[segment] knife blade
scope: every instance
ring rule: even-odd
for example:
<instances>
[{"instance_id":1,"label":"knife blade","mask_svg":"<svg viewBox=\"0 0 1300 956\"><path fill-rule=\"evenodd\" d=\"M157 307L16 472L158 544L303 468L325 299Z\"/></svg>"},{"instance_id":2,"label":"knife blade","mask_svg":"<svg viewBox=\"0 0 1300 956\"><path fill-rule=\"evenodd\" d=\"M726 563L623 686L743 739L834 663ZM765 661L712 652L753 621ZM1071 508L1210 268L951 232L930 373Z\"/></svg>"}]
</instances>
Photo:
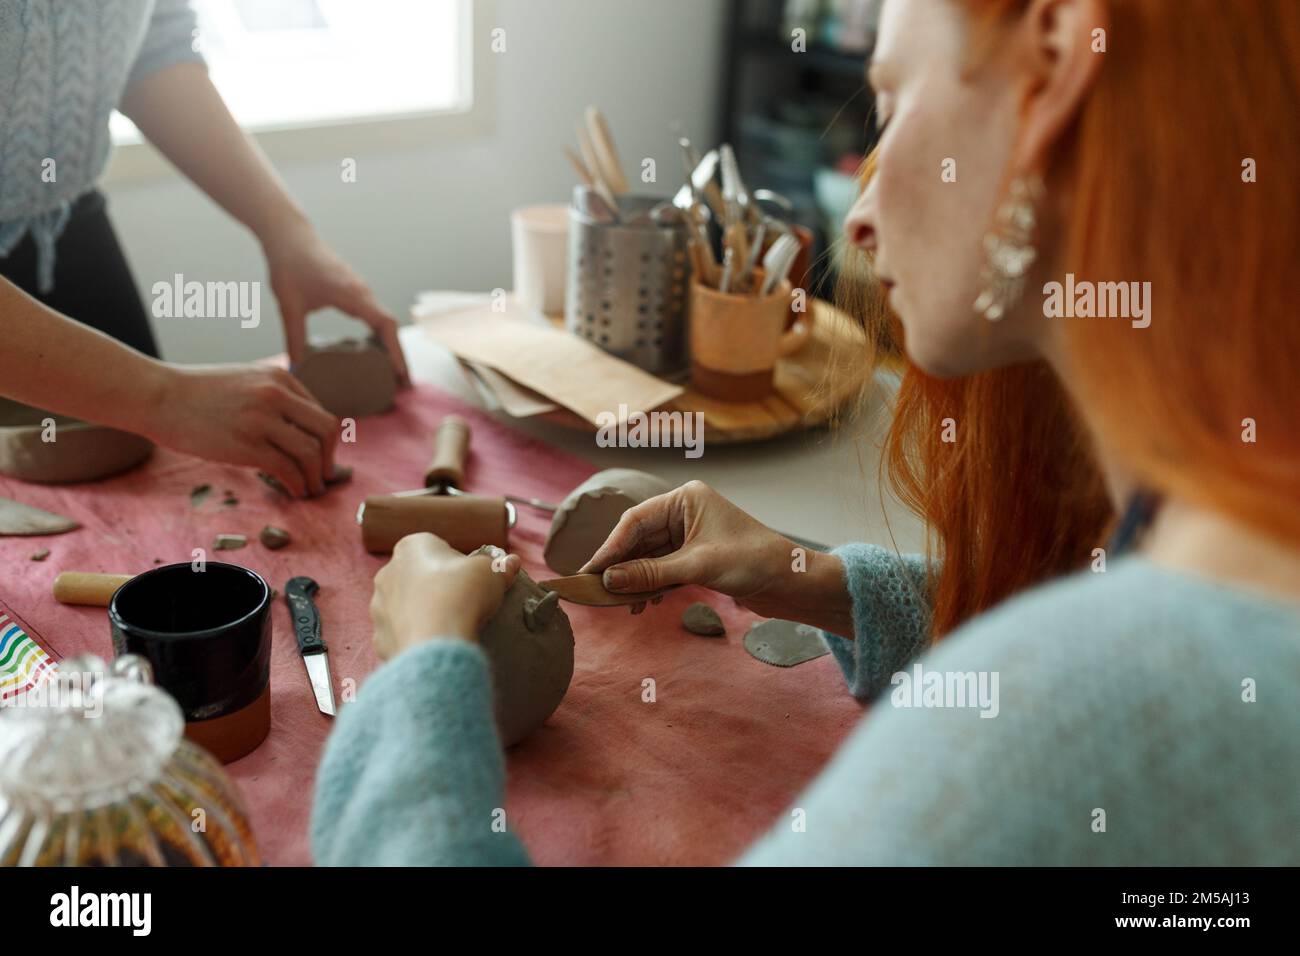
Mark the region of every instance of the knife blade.
<instances>
[{"instance_id":1,"label":"knife blade","mask_svg":"<svg viewBox=\"0 0 1300 956\"><path fill-rule=\"evenodd\" d=\"M285 586L285 596L291 615L296 639L319 710L323 714L334 716L336 711L326 645L321 635L321 618L314 599L320 587L312 578L299 576L290 579Z\"/></svg>"}]
</instances>

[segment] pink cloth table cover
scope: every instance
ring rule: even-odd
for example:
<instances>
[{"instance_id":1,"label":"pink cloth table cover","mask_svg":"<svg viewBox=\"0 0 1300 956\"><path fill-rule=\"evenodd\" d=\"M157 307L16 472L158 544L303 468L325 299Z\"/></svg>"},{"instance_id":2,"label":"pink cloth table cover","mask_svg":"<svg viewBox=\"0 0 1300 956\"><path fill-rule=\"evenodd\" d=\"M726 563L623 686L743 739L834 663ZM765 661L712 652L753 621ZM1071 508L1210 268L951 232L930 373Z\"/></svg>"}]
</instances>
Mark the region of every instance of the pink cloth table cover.
<instances>
[{"instance_id":1,"label":"pink cloth table cover","mask_svg":"<svg viewBox=\"0 0 1300 956\"><path fill-rule=\"evenodd\" d=\"M112 658L106 610L63 606L51 597L52 582L60 570L138 573L164 563L189 562L193 548L207 548L209 558L250 566L280 592L273 606L272 723L269 737L254 753L228 766L245 799L265 861L275 865L310 864L308 825L315 772L332 720L318 712L293 637L282 592L289 577L308 574L322 585L318 598L337 696L346 701L379 664L371 645L368 609L372 577L385 561L364 552L354 514L364 496L420 486L437 424L449 412L467 417L474 429L465 485L473 493L526 495L557 502L594 470L587 462L559 452L428 386L416 386L387 414L357 421L355 443L340 445L337 461L355 467L353 480L314 501L288 501L263 485L252 472L159 450L144 467L105 482L70 486L41 486L0 478L0 495L77 519L84 527L65 536L0 539L4 599L58 658L89 652ZM830 656L787 670L764 665L746 654L740 640L754 618L724 597L684 587L641 614L566 605L576 637L575 675L567 697L544 728L509 752L508 818L540 865L722 864L775 823L862 715ZM541 560L549 516L522 506L510 543L534 577L552 576ZM679 626L683 609L697 599L714 605L728 627L725 638L698 638ZM263 548L256 536L267 523L289 529L293 543L278 552ZM247 534L250 544L242 550L214 552L213 541L221 533ZM190 491L205 483L213 489L201 506L191 507ZM654 680L654 702L646 702L646 679ZM41 563L30 556L46 547L51 555ZM239 504L222 504L228 489Z\"/></svg>"}]
</instances>

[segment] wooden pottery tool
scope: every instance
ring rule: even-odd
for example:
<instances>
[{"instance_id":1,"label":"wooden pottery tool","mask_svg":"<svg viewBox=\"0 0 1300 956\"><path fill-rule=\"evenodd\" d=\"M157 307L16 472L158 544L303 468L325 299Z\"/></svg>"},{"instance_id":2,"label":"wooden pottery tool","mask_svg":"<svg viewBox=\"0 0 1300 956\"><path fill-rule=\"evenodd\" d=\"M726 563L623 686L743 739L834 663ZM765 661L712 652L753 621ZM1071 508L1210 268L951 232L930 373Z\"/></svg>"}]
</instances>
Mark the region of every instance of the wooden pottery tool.
<instances>
[{"instance_id":1,"label":"wooden pottery tool","mask_svg":"<svg viewBox=\"0 0 1300 956\"><path fill-rule=\"evenodd\" d=\"M589 105L585 114L587 129L596 159L604 179L616 196L627 193L629 188L622 169L621 160L605 119L597 107Z\"/></svg>"},{"instance_id":2,"label":"wooden pottery tool","mask_svg":"<svg viewBox=\"0 0 1300 956\"><path fill-rule=\"evenodd\" d=\"M649 592L633 593L613 593L604 588L601 574L577 574L537 582L544 589L558 593L561 599L573 603L595 607L625 606L656 601L674 586Z\"/></svg>"},{"instance_id":3,"label":"wooden pottery tool","mask_svg":"<svg viewBox=\"0 0 1300 956\"><path fill-rule=\"evenodd\" d=\"M133 575L65 571L58 574L53 585L53 597L62 604L107 607L110 603L113 596L120 587L132 579Z\"/></svg>"},{"instance_id":4,"label":"wooden pottery tool","mask_svg":"<svg viewBox=\"0 0 1300 956\"><path fill-rule=\"evenodd\" d=\"M368 497L363 503L358 515L365 549L374 554L388 554L400 539L410 534L427 532L435 534L457 550L468 553L485 544L508 548L508 529L512 525L513 507L501 498L476 496L461 493L454 496L424 494L420 496L380 495Z\"/></svg>"},{"instance_id":5,"label":"wooden pottery tool","mask_svg":"<svg viewBox=\"0 0 1300 956\"><path fill-rule=\"evenodd\" d=\"M469 423L461 416L447 415L440 423L434 437L434 453L426 469L423 488L395 492L386 497L407 498L429 496L469 496L468 492L462 490L471 434ZM507 495L497 500L504 501L509 527L513 527L516 519L513 505L520 504L550 513L556 511L557 505L524 496ZM365 505L358 511L358 523L361 523Z\"/></svg>"}]
</instances>

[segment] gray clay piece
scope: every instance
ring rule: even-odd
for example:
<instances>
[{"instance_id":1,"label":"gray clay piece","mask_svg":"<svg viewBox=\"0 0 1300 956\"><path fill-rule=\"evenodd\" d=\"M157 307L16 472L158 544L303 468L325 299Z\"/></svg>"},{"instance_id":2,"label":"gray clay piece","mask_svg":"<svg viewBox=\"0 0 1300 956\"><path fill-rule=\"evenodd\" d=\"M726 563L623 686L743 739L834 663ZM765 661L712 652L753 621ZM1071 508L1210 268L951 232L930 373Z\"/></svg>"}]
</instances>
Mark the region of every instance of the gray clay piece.
<instances>
[{"instance_id":1,"label":"gray clay piece","mask_svg":"<svg viewBox=\"0 0 1300 956\"><path fill-rule=\"evenodd\" d=\"M259 538L262 545L271 550L277 550L289 545L292 536L286 530L273 526L267 525L260 531Z\"/></svg>"},{"instance_id":2,"label":"gray clay piece","mask_svg":"<svg viewBox=\"0 0 1300 956\"><path fill-rule=\"evenodd\" d=\"M338 417L360 417L384 412L392 407L397 389L397 381L387 353L376 339L344 339L310 346L304 358L291 370L327 411Z\"/></svg>"},{"instance_id":3,"label":"gray clay piece","mask_svg":"<svg viewBox=\"0 0 1300 956\"><path fill-rule=\"evenodd\" d=\"M714 637L725 635L725 627L718 613L710 606L701 602L697 602L690 605L682 615L682 626L688 631L699 636Z\"/></svg>"},{"instance_id":4,"label":"gray clay piece","mask_svg":"<svg viewBox=\"0 0 1300 956\"><path fill-rule=\"evenodd\" d=\"M0 399L0 474L35 483L64 483L94 481L126 471L147 459L155 446L148 440L129 433L54 414L5 399ZM46 420L53 420L53 429L46 428Z\"/></svg>"},{"instance_id":5,"label":"gray clay piece","mask_svg":"<svg viewBox=\"0 0 1300 956\"><path fill-rule=\"evenodd\" d=\"M603 543L626 510L648 499L672 490L673 485L653 475L632 469L608 469L591 476L566 497L555 513L544 549L544 558L548 566L561 575L576 574Z\"/></svg>"},{"instance_id":6,"label":"gray clay piece","mask_svg":"<svg viewBox=\"0 0 1300 956\"><path fill-rule=\"evenodd\" d=\"M545 722L559 705L566 693L573 674L574 639L569 619L558 603L558 595L546 592L525 572L521 570L498 611L481 633L480 643L490 662L494 691L496 720L503 746L509 747L531 734Z\"/></svg>"},{"instance_id":7,"label":"gray clay piece","mask_svg":"<svg viewBox=\"0 0 1300 956\"><path fill-rule=\"evenodd\" d=\"M247 543L247 539L245 535L239 534L220 534L215 537L214 550L236 550L245 547Z\"/></svg>"},{"instance_id":8,"label":"gray clay piece","mask_svg":"<svg viewBox=\"0 0 1300 956\"><path fill-rule=\"evenodd\" d=\"M33 536L59 534L74 530L80 527L79 523L66 517L8 499L0 497L0 535Z\"/></svg>"}]
</instances>

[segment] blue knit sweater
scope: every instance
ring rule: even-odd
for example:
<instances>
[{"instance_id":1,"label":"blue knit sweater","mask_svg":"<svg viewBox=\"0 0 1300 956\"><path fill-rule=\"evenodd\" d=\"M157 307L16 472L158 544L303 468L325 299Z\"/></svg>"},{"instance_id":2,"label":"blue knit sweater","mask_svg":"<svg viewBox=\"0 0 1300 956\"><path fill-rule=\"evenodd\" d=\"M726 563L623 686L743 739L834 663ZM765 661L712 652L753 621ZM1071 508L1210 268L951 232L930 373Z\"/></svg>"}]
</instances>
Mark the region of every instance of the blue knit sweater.
<instances>
[{"instance_id":1,"label":"blue knit sweater","mask_svg":"<svg viewBox=\"0 0 1300 956\"><path fill-rule=\"evenodd\" d=\"M194 44L197 22L187 0L0 0L0 256L6 256L23 237L30 233L38 248L38 278L42 292L53 287L55 243L66 225L71 203L92 188L105 167L110 150L109 117L128 87L138 79L165 66L184 61L202 62Z\"/></svg>"},{"instance_id":2,"label":"blue knit sweater","mask_svg":"<svg viewBox=\"0 0 1300 956\"><path fill-rule=\"evenodd\" d=\"M1093 864L1152 865L1299 864L1300 844L1300 609L1158 567L1142 558L1117 559L1106 573L1082 573L1033 590L980 617L921 655L926 621L922 564L869 545L839 548L853 602L855 638L828 637L854 694L879 698L825 770L739 862L758 865ZM315 858L319 864L523 864L527 851L511 833L493 831L494 809L503 806L505 770L493 723L489 672L479 647L462 641L433 640L383 665L341 714L320 768L312 825Z\"/></svg>"}]
</instances>

